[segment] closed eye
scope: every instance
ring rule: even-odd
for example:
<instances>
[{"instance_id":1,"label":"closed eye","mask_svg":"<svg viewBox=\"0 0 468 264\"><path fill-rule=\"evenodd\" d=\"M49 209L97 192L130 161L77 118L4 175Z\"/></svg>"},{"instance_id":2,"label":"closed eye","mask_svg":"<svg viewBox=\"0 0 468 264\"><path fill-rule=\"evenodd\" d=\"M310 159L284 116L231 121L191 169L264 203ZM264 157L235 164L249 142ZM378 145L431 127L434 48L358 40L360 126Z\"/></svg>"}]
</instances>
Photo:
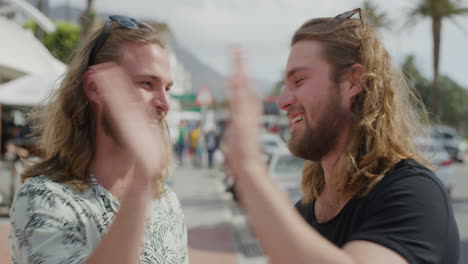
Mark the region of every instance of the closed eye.
<instances>
[{"instance_id":1,"label":"closed eye","mask_svg":"<svg viewBox=\"0 0 468 264\"><path fill-rule=\"evenodd\" d=\"M302 83L306 78L300 78L296 79L295 84L297 85L295 86L300 86Z\"/></svg>"},{"instance_id":2,"label":"closed eye","mask_svg":"<svg viewBox=\"0 0 468 264\"><path fill-rule=\"evenodd\" d=\"M151 89L152 85L153 84L149 81L143 81L138 83L141 88L142 86L142 88L147 90L150 89Z\"/></svg>"}]
</instances>

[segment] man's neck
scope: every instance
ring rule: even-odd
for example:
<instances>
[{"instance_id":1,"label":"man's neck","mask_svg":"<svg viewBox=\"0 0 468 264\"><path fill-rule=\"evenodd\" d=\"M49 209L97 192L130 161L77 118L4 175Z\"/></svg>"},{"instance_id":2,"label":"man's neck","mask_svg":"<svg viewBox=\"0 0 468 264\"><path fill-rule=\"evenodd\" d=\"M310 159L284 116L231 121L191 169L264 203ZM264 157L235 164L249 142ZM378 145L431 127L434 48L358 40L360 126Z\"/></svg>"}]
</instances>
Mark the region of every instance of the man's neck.
<instances>
[{"instance_id":1,"label":"man's neck","mask_svg":"<svg viewBox=\"0 0 468 264\"><path fill-rule=\"evenodd\" d=\"M345 197L347 197L347 195L339 191L339 187L344 175L342 173L337 166L339 160L343 154L345 154L346 150L350 137L350 128L345 126L344 126L333 149L323 157L321 161L321 165L324 171L325 185L324 192L319 196L323 196L327 200L341 200Z\"/></svg>"},{"instance_id":2,"label":"man's neck","mask_svg":"<svg viewBox=\"0 0 468 264\"><path fill-rule=\"evenodd\" d=\"M94 174L99 184L103 186L107 190L119 201L122 196L127 182L130 177L127 177L133 170L134 163L129 155L125 153L121 147L110 137L103 134L96 136L96 148L94 156L90 166L91 173Z\"/></svg>"}]
</instances>

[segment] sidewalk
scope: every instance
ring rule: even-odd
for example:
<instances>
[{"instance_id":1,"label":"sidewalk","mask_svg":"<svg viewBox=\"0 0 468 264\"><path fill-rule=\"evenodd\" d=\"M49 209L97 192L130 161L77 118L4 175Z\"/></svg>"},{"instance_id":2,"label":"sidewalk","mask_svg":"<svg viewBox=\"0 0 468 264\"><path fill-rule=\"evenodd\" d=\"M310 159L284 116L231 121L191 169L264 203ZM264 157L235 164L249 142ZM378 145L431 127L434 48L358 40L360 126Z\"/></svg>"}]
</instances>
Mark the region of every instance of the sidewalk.
<instances>
[{"instance_id":1,"label":"sidewalk","mask_svg":"<svg viewBox=\"0 0 468 264\"><path fill-rule=\"evenodd\" d=\"M236 251L235 242L232 235L231 216L229 205L229 201L224 197L224 191L216 171L207 169L195 169L188 167L179 167L176 170L172 179L172 187L177 194L183 208L188 231L189 257L191 264L234 264L238 263L238 257Z\"/></svg>"},{"instance_id":2,"label":"sidewalk","mask_svg":"<svg viewBox=\"0 0 468 264\"><path fill-rule=\"evenodd\" d=\"M9 231L10 233L9 226L9 222L8 218L6 218L2 217L1 219L0 217L0 263L3 264L11 263L11 258L9 245L8 241Z\"/></svg>"},{"instance_id":3,"label":"sidewalk","mask_svg":"<svg viewBox=\"0 0 468 264\"><path fill-rule=\"evenodd\" d=\"M183 208L188 231L189 257L191 264L234 264L238 263L235 245L232 235L228 201L223 196L222 187L216 178L215 174L205 169L178 168L171 180L173 189L176 191ZM11 257L8 243L9 227L9 221L7 217L2 217L0 220L0 263L3 264L11 263Z\"/></svg>"}]
</instances>

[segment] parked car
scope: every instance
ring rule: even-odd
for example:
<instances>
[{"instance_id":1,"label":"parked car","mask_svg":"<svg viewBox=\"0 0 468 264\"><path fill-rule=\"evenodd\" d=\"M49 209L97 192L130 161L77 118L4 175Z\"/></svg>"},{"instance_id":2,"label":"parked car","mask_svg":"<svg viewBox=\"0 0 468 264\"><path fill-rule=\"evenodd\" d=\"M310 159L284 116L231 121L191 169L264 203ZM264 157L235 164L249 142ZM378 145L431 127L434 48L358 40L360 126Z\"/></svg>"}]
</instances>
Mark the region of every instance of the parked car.
<instances>
[{"instance_id":1,"label":"parked car","mask_svg":"<svg viewBox=\"0 0 468 264\"><path fill-rule=\"evenodd\" d=\"M449 154L444 147L440 141L434 140L430 137L424 137L420 136L415 138L415 144L420 154L431 161L432 165L436 168L435 172L446 188L448 193L450 195L456 183L456 179L455 170L453 166L454 162L452 158Z\"/></svg>"},{"instance_id":2,"label":"parked car","mask_svg":"<svg viewBox=\"0 0 468 264\"><path fill-rule=\"evenodd\" d=\"M305 160L300 159L293 156L292 155L287 148L280 148L282 147L276 149L271 153L265 156L269 173L273 180L277 183L281 190L286 193L293 203L297 202L302 197L301 184L302 170ZM226 172L225 180L226 190L232 194L234 200L237 201L237 196L235 192L235 183L233 178Z\"/></svg>"},{"instance_id":3,"label":"parked car","mask_svg":"<svg viewBox=\"0 0 468 264\"><path fill-rule=\"evenodd\" d=\"M440 142L446 150L451 157L456 161L460 162L464 162L464 157L466 153L466 145L463 140L454 128L448 126L438 125L440 126L435 126L429 129L428 130L430 134L435 140Z\"/></svg>"},{"instance_id":4,"label":"parked car","mask_svg":"<svg viewBox=\"0 0 468 264\"><path fill-rule=\"evenodd\" d=\"M270 133L264 133L260 135L260 140L261 146L263 151L268 154L272 154L273 153L279 149L287 149L287 145L286 144L278 134Z\"/></svg>"},{"instance_id":5,"label":"parked car","mask_svg":"<svg viewBox=\"0 0 468 264\"><path fill-rule=\"evenodd\" d=\"M295 157L286 149L279 149L273 153L272 157L268 165L270 174L272 178L279 186L282 190L286 193L294 204L302 198L301 184L302 172L303 165L304 167L305 160Z\"/></svg>"}]
</instances>

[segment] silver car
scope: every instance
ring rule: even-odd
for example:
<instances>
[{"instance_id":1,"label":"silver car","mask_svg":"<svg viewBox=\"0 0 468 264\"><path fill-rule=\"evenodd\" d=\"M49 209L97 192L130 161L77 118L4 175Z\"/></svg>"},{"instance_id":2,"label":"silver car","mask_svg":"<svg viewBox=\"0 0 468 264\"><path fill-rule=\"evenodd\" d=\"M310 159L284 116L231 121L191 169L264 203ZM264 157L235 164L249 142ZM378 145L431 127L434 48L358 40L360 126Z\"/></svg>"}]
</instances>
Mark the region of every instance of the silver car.
<instances>
[{"instance_id":1,"label":"silver car","mask_svg":"<svg viewBox=\"0 0 468 264\"><path fill-rule=\"evenodd\" d=\"M294 203L301 199L302 195L301 187L302 169L304 165L305 160L297 158L292 155L287 148L280 148L273 153L269 162L269 171L272 178L279 186L289 197L292 201Z\"/></svg>"},{"instance_id":2,"label":"silver car","mask_svg":"<svg viewBox=\"0 0 468 264\"><path fill-rule=\"evenodd\" d=\"M447 126L440 125L429 128L428 130L430 134L436 141L440 142L448 153L452 158L454 160L460 162L464 162L464 157L466 153L466 146L463 140L454 128Z\"/></svg>"},{"instance_id":3,"label":"silver car","mask_svg":"<svg viewBox=\"0 0 468 264\"><path fill-rule=\"evenodd\" d=\"M420 136L415 138L414 142L419 151L420 154L431 161L432 165L437 168L435 172L440 179L446 188L449 194L450 195L456 183L456 178L454 166L454 162L452 158L440 142L429 137L424 137Z\"/></svg>"}]
</instances>

